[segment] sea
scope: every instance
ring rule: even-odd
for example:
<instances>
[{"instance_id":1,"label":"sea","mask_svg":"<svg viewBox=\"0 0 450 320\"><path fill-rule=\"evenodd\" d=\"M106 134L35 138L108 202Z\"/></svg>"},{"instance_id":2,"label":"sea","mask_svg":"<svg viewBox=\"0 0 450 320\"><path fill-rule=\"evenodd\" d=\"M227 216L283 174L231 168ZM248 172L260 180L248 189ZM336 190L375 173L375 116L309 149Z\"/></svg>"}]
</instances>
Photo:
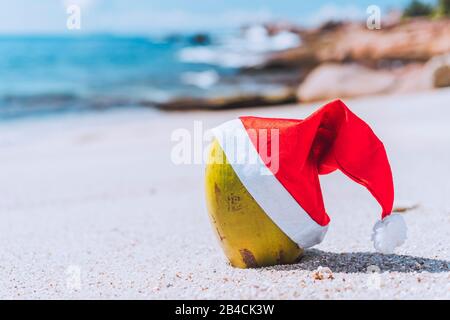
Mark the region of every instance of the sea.
<instances>
[{"instance_id":1,"label":"sea","mask_svg":"<svg viewBox=\"0 0 450 320\"><path fill-rule=\"evenodd\" d=\"M271 37L262 26L254 26L245 30L226 30L212 34L171 34L155 36L145 36L101 34L76 36L38 35L0 35L0 120L5 120L33 116L40 116L65 112L79 112L124 107L146 106L180 97L206 97L264 90L262 86L250 81L230 81L244 68L258 66L269 53L300 45L301 40L297 35L287 32L283 32Z\"/></svg>"}]
</instances>

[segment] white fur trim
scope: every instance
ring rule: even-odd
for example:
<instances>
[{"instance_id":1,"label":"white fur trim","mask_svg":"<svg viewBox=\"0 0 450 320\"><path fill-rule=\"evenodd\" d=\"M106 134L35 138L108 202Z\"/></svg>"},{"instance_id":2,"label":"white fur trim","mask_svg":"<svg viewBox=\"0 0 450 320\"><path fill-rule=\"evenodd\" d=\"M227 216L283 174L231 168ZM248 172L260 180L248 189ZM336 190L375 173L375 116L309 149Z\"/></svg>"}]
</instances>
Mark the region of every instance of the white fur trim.
<instances>
[{"instance_id":1,"label":"white fur trim","mask_svg":"<svg viewBox=\"0 0 450 320\"><path fill-rule=\"evenodd\" d=\"M225 153L228 160L239 178L248 191L260 206L277 226L291 239L303 248L311 247L321 242L326 234L328 226L322 226L315 222L303 209L266 166L260 157L240 119L236 119L225 123L212 130L215 136ZM240 144L235 142L240 140Z\"/></svg>"},{"instance_id":2,"label":"white fur trim","mask_svg":"<svg viewBox=\"0 0 450 320\"><path fill-rule=\"evenodd\" d=\"M373 229L372 240L374 244L375 249L379 252L386 254L393 253L395 248L402 245L405 241L407 237L407 227L403 217L398 214L392 214L379 221L374 225Z\"/></svg>"}]
</instances>

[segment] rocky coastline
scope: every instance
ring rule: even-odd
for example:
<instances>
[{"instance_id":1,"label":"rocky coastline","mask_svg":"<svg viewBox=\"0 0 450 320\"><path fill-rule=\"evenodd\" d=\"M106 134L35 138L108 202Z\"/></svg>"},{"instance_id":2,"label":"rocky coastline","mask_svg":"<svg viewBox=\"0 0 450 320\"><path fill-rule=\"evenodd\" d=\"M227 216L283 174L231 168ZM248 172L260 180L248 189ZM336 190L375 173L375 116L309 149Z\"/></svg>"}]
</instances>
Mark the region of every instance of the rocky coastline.
<instances>
[{"instance_id":1,"label":"rocky coastline","mask_svg":"<svg viewBox=\"0 0 450 320\"><path fill-rule=\"evenodd\" d=\"M436 19L420 18L398 19L391 18L378 30L369 30L364 23L350 22L328 22L317 28L307 29L285 24L269 24L263 26L271 37L284 32L298 35L301 41L297 47L266 53L261 61L254 65L241 67L234 76L221 81L235 81L238 88L242 79L248 79L259 85L271 85L280 88L275 92L268 90L261 90L256 93L243 93L238 90L236 94L227 94L222 96L198 98L180 96L163 102L141 101L141 105L151 105L163 110L221 109L270 105L297 102L307 102L337 98L347 98L370 95L404 93L428 90L450 86L450 18Z\"/></svg>"}]
</instances>

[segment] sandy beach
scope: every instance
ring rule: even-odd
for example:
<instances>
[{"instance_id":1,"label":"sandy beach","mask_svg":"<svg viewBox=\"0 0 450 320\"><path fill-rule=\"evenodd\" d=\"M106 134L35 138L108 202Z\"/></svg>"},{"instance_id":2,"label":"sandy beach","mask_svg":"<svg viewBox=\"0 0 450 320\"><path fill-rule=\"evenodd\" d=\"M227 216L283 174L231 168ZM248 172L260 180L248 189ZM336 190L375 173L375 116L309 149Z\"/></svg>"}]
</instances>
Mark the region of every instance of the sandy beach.
<instances>
[{"instance_id":1,"label":"sandy beach","mask_svg":"<svg viewBox=\"0 0 450 320\"><path fill-rule=\"evenodd\" d=\"M329 231L323 243L308 252L299 264L259 269L239 270L228 265L210 226L205 206L203 184L204 165L174 165L171 160L171 133L178 128L193 130L194 121L202 121L205 130L240 115L304 118L323 103L211 112L163 113L148 108L65 115L5 122L0 125L0 297L6 299L75 299L79 298L170 299L252 299L347 299L351 298L374 299L450 299L450 89L422 93L344 100L353 111L369 123L386 146L394 174L397 210L402 211L409 229L407 242L393 255L375 254L370 238L372 226L379 217L380 209L368 192L338 172L321 178L326 208L332 220ZM334 277L316 280L313 273L320 266L330 268ZM370 273L375 265L380 272Z\"/></svg>"}]
</instances>

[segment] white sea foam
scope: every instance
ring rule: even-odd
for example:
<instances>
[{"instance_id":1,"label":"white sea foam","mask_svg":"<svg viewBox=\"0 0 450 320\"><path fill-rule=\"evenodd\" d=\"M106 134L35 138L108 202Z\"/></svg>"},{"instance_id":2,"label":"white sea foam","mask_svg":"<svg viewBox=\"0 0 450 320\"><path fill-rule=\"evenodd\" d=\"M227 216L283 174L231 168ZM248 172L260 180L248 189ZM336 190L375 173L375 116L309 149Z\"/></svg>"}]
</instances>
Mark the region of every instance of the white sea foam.
<instances>
[{"instance_id":1,"label":"white sea foam","mask_svg":"<svg viewBox=\"0 0 450 320\"><path fill-rule=\"evenodd\" d=\"M181 75L181 79L183 83L190 85L193 85L203 89L207 89L209 88L218 82L219 78L219 76L217 72L213 70L206 70L208 71L198 72L186 72Z\"/></svg>"},{"instance_id":2,"label":"white sea foam","mask_svg":"<svg viewBox=\"0 0 450 320\"><path fill-rule=\"evenodd\" d=\"M228 50L223 47L190 47L182 49L179 53L179 58L182 62L189 63L194 63L215 65L228 68L236 68L247 67L257 65L263 61L263 56L260 54L252 54L248 52L247 53L237 50Z\"/></svg>"},{"instance_id":3,"label":"white sea foam","mask_svg":"<svg viewBox=\"0 0 450 320\"><path fill-rule=\"evenodd\" d=\"M272 44L272 49L275 50L284 50L300 46L301 44L301 40L299 36L291 32L285 31L284 31L277 34L271 38Z\"/></svg>"},{"instance_id":4,"label":"white sea foam","mask_svg":"<svg viewBox=\"0 0 450 320\"><path fill-rule=\"evenodd\" d=\"M245 30L243 37L237 39L241 44L242 47L249 51L265 52L285 50L291 48L301 45L301 40L298 35L288 31L283 31L278 33L274 35L269 35L267 29L262 26L253 26Z\"/></svg>"},{"instance_id":5,"label":"white sea foam","mask_svg":"<svg viewBox=\"0 0 450 320\"><path fill-rule=\"evenodd\" d=\"M271 52L285 50L291 48L301 46L301 40L298 35L288 31L283 31L271 36L263 26L256 25L246 29L246 30L238 35L233 35L223 36L217 45L205 47L191 47L183 48L179 53L179 58L182 62L191 63L201 63L231 68L251 67L262 63L266 54Z\"/></svg>"}]
</instances>

